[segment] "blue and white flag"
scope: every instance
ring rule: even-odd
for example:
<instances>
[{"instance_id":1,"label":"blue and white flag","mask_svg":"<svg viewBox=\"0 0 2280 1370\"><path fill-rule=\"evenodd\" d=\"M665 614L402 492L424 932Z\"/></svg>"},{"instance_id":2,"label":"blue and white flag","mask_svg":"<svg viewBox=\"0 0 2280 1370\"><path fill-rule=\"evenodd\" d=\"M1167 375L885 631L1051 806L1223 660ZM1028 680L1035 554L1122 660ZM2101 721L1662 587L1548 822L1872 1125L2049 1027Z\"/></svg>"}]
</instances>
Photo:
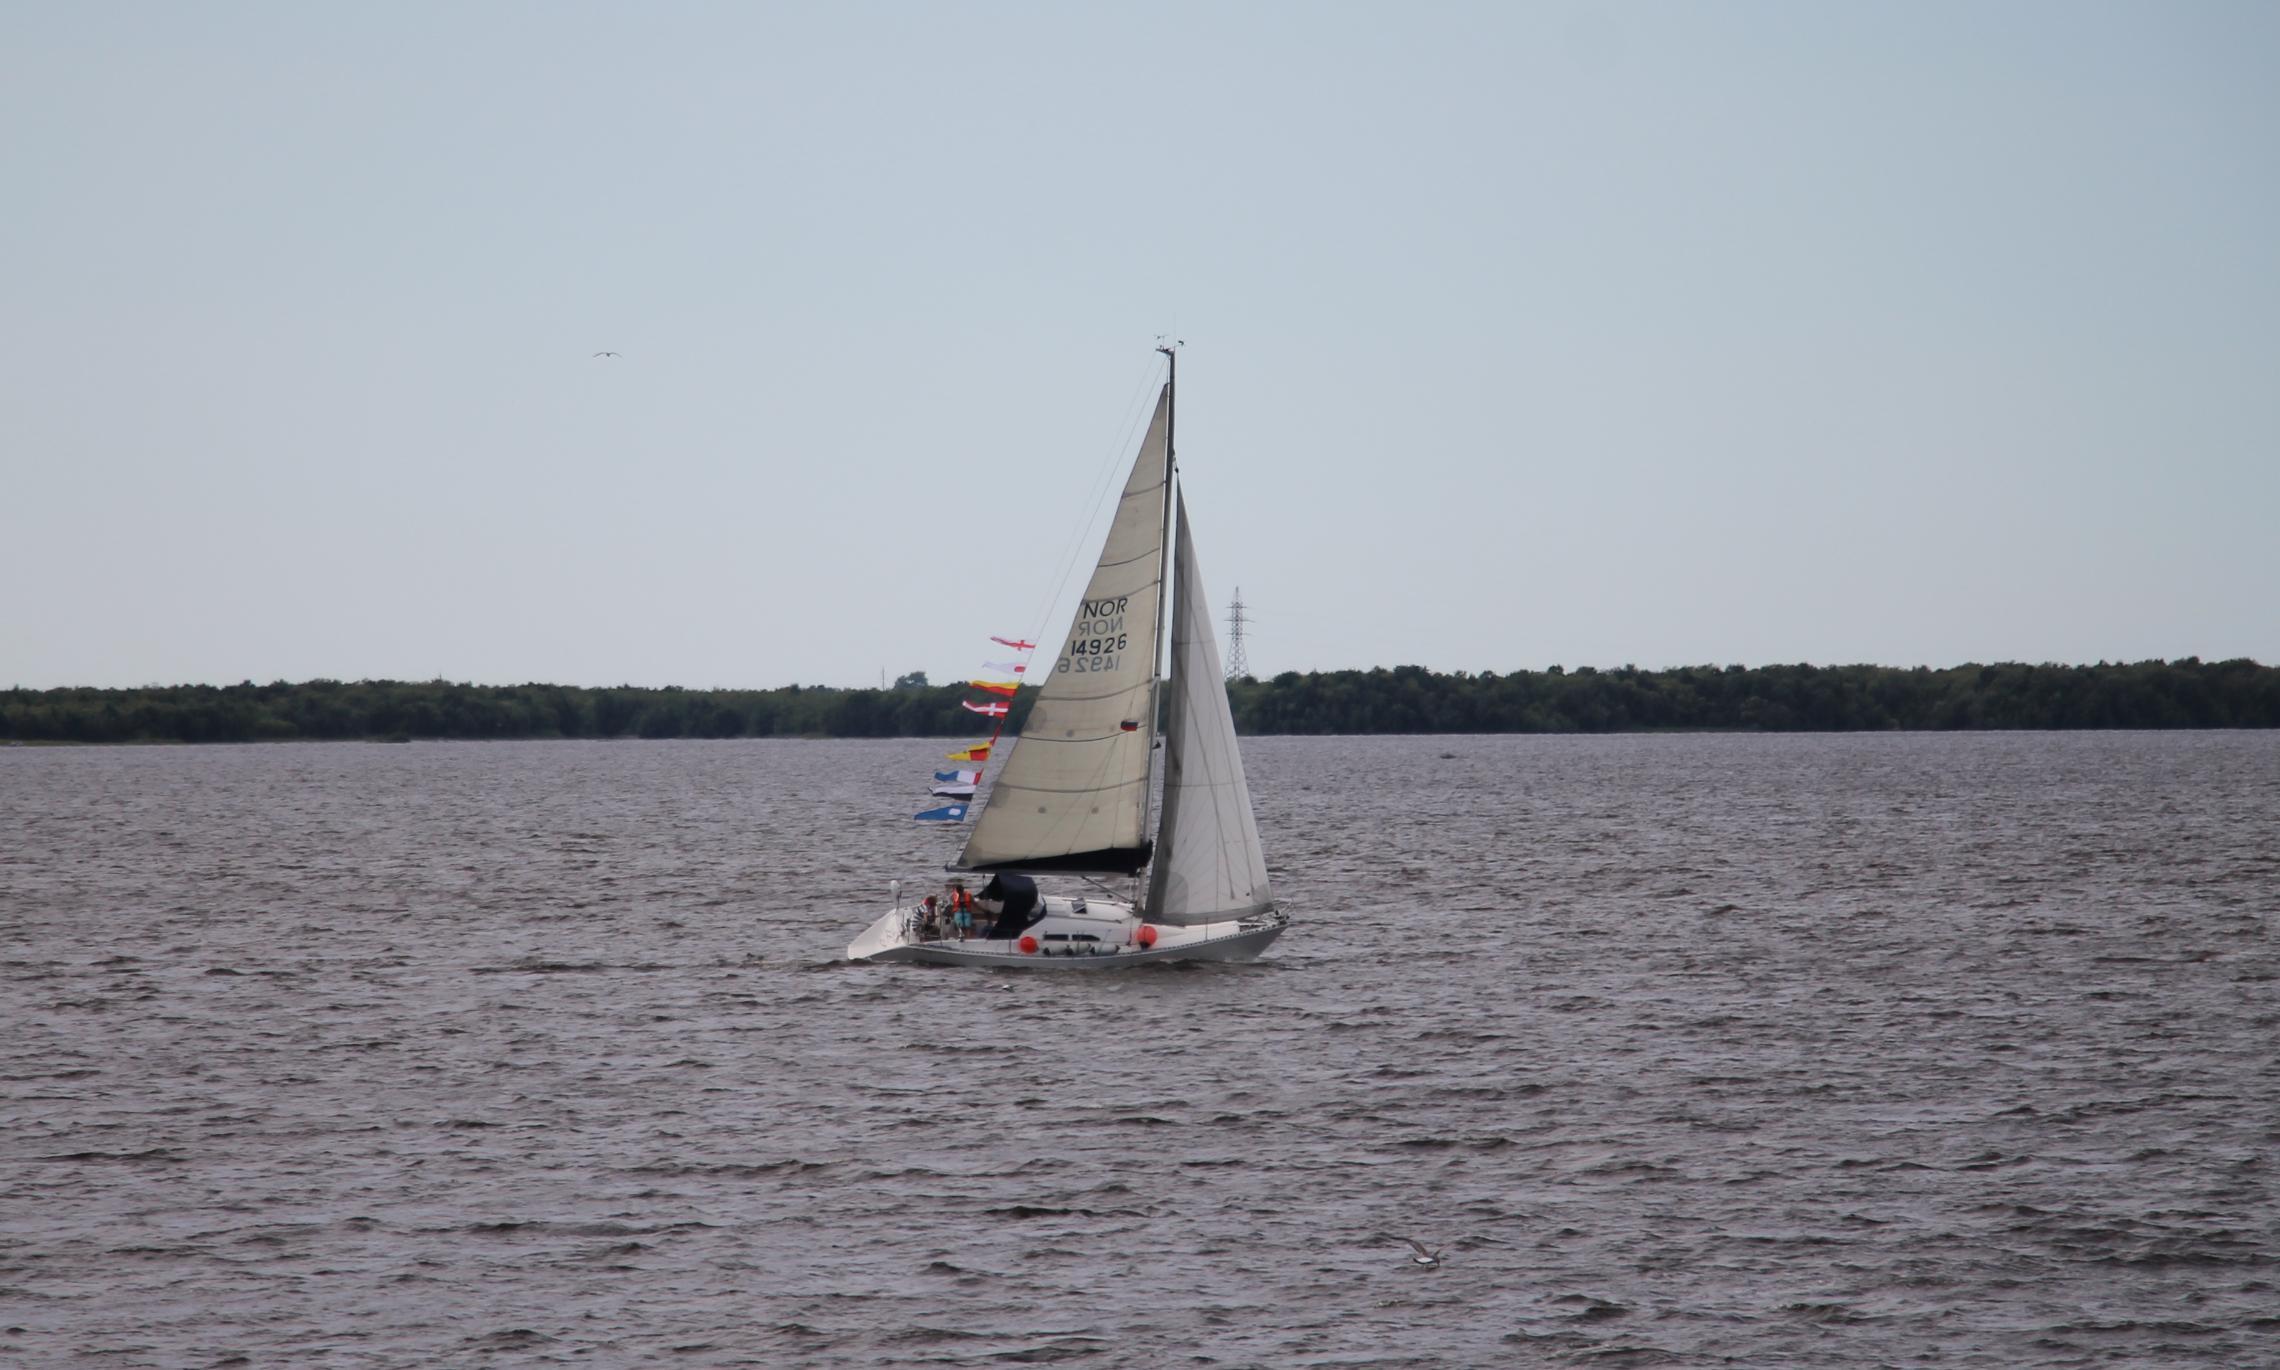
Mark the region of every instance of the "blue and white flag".
<instances>
[{"instance_id":1,"label":"blue and white flag","mask_svg":"<svg viewBox=\"0 0 2280 1370\"><path fill-rule=\"evenodd\" d=\"M977 784L981 773L974 770L955 770L933 772L933 781L949 784Z\"/></svg>"},{"instance_id":2,"label":"blue and white flag","mask_svg":"<svg viewBox=\"0 0 2280 1370\"><path fill-rule=\"evenodd\" d=\"M961 803L921 812L914 815L915 821L926 822L962 822L966 816L968 805Z\"/></svg>"}]
</instances>

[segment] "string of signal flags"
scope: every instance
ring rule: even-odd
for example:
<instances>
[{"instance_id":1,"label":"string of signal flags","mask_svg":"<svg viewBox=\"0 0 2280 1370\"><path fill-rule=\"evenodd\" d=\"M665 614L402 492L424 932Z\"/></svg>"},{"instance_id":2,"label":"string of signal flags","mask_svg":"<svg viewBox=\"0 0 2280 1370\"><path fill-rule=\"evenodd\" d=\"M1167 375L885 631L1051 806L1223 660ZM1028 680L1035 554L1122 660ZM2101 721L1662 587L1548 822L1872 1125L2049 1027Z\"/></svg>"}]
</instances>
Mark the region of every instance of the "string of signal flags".
<instances>
[{"instance_id":1,"label":"string of signal flags","mask_svg":"<svg viewBox=\"0 0 2280 1370\"><path fill-rule=\"evenodd\" d=\"M961 701L963 708L995 721L989 739L946 754L946 760L973 764L974 768L934 772L930 795L954 801L916 814L914 821L932 823L965 822L984 769L1001 737L1011 704L1037 644L1025 640L993 636L990 641L1014 652L1014 660L985 662L982 669L1014 676L1013 680L975 679L966 683L983 694L982 699Z\"/></svg>"}]
</instances>

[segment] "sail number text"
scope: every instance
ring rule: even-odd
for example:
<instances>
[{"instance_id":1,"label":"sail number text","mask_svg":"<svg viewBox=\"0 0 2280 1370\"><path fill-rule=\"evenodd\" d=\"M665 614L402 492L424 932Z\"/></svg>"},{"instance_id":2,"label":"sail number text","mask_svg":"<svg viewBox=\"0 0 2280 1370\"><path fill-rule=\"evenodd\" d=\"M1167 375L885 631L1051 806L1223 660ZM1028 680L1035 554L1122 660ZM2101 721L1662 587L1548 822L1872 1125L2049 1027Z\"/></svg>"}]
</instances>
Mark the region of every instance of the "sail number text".
<instances>
[{"instance_id":1,"label":"sail number text","mask_svg":"<svg viewBox=\"0 0 2280 1370\"><path fill-rule=\"evenodd\" d=\"M1129 597L1118 597L1113 599L1085 600L1066 651L1055 667L1058 673L1084 673L1113 672L1121 666L1121 654L1129 642L1123 619Z\"/></svg>"}]
</instances>

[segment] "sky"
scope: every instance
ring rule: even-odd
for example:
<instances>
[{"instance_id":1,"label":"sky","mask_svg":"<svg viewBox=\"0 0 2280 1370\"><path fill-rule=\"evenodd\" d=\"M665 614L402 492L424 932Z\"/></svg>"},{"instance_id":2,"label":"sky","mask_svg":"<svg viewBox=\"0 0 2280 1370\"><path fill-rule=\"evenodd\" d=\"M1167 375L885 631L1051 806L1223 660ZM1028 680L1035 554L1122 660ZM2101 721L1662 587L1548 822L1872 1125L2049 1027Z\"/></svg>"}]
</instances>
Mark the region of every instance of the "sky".
<instances>
[{"instance_id":1,"label":"sky","mask_svg":"<svg viewBox=\"0 0 2280 1370\"><path fill-rule=\"evenodd\" d=\"M764 688L972 674L996 635L1059 638L1163 368L1157 336L1182 339L1178 449L1201 568L1217 602L1242 589L1253 671L1716 664L2280 658L2280 7L2265 3L581 4L0 4L0 687L384 678Z\"/></svg>"}]
</instances>

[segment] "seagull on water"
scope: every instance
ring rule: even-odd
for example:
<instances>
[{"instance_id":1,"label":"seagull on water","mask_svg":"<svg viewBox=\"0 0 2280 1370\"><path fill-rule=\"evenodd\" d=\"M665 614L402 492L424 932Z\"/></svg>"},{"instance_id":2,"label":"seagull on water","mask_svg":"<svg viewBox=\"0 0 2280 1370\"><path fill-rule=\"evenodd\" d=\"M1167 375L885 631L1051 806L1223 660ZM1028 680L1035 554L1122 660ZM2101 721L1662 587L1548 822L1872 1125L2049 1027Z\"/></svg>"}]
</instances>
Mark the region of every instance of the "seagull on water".
<instances>
[{"instance_id":1,"label":"seagull on water","mask_svg":"<svg viewBox=\"0 0 2280 1370\"><path fill-rule=\"evenodd\" d=\"M614 351L601 351L593 354L594 358L617 357L623 355Z\"/></svg>"},{"instance_id":2,"label":"seagull on water","mask_svg":"<svg viewBox=\"0 0 2280 1370\"><path fill-rule=\"evenodd\" d=\"M1421 1267L1436 1267L1441 1263L1442 1251L1446 1248L1428 1251L1426 1247L1413 1239L1404 1239L1413 1253L1411 1264Z\"/></svg>"}]
</instances>

